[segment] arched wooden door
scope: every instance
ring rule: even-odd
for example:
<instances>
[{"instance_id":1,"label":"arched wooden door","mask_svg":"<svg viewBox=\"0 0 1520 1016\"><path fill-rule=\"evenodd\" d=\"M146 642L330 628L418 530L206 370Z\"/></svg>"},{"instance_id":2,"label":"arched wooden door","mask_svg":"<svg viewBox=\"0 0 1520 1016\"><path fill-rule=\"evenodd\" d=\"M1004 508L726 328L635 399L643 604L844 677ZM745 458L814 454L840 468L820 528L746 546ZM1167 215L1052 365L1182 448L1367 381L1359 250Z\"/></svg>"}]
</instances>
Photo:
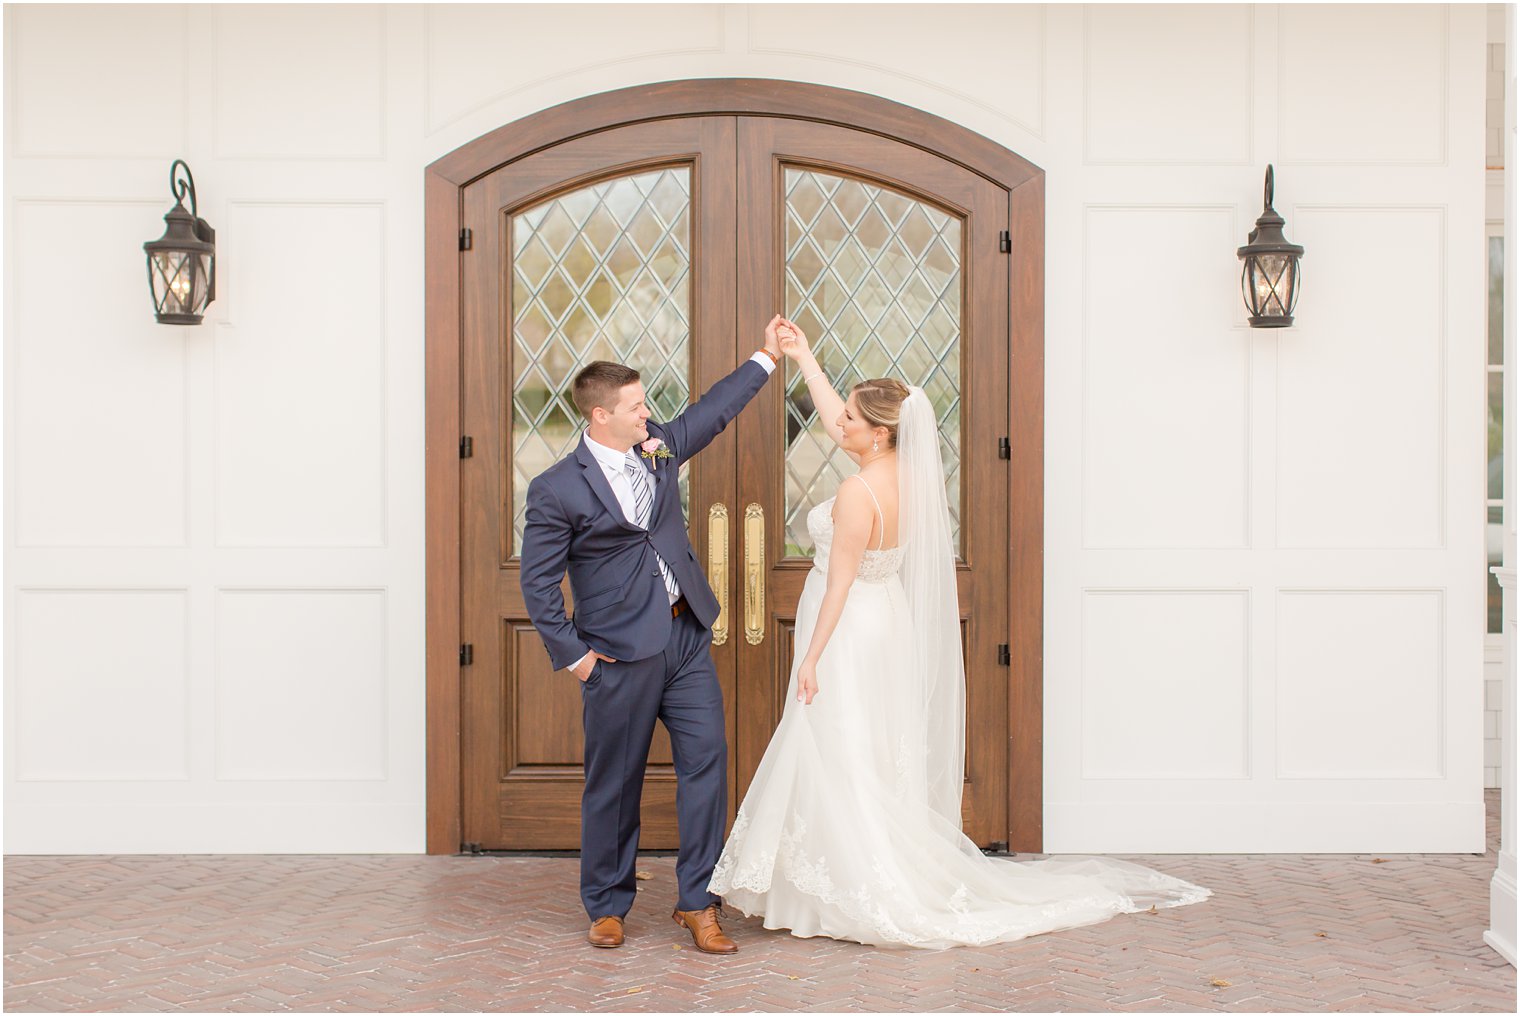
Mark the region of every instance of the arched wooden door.
<instances>
[{"instance_id":1,"label":"arched wooden door","mask_svg":"<svg viewBox=\"0 0 1520 1016\"><path fill-rule=\"evenodd\" d=\"M458 187L457 317L458 435L467 439L457 463L458 599L457 824L456 843L487 849L575 849L579 843L580 703L572 677L553 672L522 605L516 569L522 505L528 479L573 449L582 429L569 398L570 380L591 359L615 359L640 368L658 419L670 417L754 351L769 314L779 310L803 323L838 388L865 377L891 375L925 388L939 413L957 533L968 682L967 833L984 846L1010 840L1010 738L1030 703L1011 656L1010 549L1015 545L1009 440L1013 229L1019 217L1008 188L951 158L875 131L759 113L646 118L537 147ZM851 469L823 437L799 376L786 365L724 435L682 471L682 493L692 539L725 608L711 647L725 695L731 756L730 810L744 793L779 715L790 659L795 604L811 551L801 519ZM642 847L675 846L674 771L660 730L645 779Z\"/></svg>"}]
</instances>

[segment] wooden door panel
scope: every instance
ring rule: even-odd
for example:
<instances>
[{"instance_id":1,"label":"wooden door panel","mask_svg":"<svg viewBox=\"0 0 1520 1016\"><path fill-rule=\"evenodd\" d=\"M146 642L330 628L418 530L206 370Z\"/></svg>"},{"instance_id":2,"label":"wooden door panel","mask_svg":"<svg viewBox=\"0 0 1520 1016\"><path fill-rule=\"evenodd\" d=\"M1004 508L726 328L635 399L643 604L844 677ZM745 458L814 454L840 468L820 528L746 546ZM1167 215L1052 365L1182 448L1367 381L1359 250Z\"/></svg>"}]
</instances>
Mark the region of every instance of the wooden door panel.
<instances>
[{"instance_id":1,"label":"wooden door panel","mask_svg":"<svg viewBox=\"0 0 1520 1016\"><path fill-rule=\"evenodd\" d=\"M1007 669L998 663L998 648L1007 638L1008 551L1007 465L999 456L999 439L1006 435L1008 379L1007 272L999 236L1009 225L1008 194L984 178L929 152L865 132L805 121L746 116L739 124L739 318L761 317L777 306L806 327L835 388L845 395L852 376L896 376L946 400L942 417L959 459L947 462L961 537L958 583L967 665L967 762L963 817L967 834L984 845L1007 840ZM767 411L741 423L739 501L765 510L766 639L739 645L739 666L765 679L741 683L740 728L734 754L740 793L747 788L781 713L794 647L790 638L798 596L811 564L799 526L806 507L830 494L854 465L830 466L831 446L814 451L802 408L812 404L790 364L785 381L762 392Z\"/></svg>"},{"instance_id":2,"label":"wooden door panel","mask_svg":"<svg viewBox=\"0 0 1520 1016\"><path fill-rule=\"evenodd\" d=\"M494 849L562 849L578 847L582 746L580 690L573 675L554 671L523 606L515 544L526 481L572 450L583 425L568 403L569 379L589 359L616 359L640 368L653 403L664 399L667 419L735 364L732 294L734 120L725 116L644 123L581 138L522 159L464 188L463 218L472 235L472 249L461 254L463 348L461 378L464 433L472 436L474 454L461 471L462 633L475 654L461 682L463 840ZM659 727L651 750L643 809L643 846L668 849L677 845L674 777L668 735ZM734 447L721 439L683 471L694 537L704 546L707 504L731 500ZM719 680L732 698L733 665L719 661Z\"/></svg>"},{"instance_id":3,"label":"wooden door panel","mask_svg":"<svg viewBox=\"0 0 1520 1016\"><path fill-rule=\"evenodd\" d=\"M522 604L515 552L515 516L525 480L554 459L522 442L516 419L539 411L575 367L538 338L529 341L519 289L532 301L551 280L521 284L513 269L532 250L514 247L513 225L548 204L615 181L683 166L689 176L685 380L689 399L729 372L759 340L759 328L778 308L799 316L787 303L785 193L787 171L817 174L922 205L955 226L959 476L955 502L963 536L958 586L968 669L968 751L964 817L967 834L985 845L1007 838L1008 670L996 664L996 645L1008 640L1008 465L996 453L1008 421L1008 272L997 234L1009 225L1008 193L947 159L879 136L810 122L761 117L695 117L635 125L585 136L520 159L463 189L463 221L473 232L473 249L461 255L461 383L463 432L474 437L474 458L463 465L461 491L462 633L475 652L460 684L463 840L498 849L574 849L579 843L581 732L580 693L572 676L554 672ZM687 509L693 545L706 555L710 512L728 517L727 574L718 591L728 605L727 638L712 650L726 704L731 817L785 704L797 599L811 562L787 550L785 455L797 421L788 419L784 373L689 467ZM668 849L678 844L668 735L658 727L646 775L641 846ZM765 614L758 646L744 637L744 509L753 503L765 512ZM576 300L589 300L590 284L569 294L560 313L545 312L541 331L569 334ZM542 366L544 395L523 399L524 370ZM608 356L638 365L658 327L648 326L628 355ZM881 354L857 349L842 361L848 371ZM907 361L879 371L919 383ZM556 440L569 440L579 421L561 421ZM612 242L594 257L611 258Z\"/></svg>"}]
</instances>

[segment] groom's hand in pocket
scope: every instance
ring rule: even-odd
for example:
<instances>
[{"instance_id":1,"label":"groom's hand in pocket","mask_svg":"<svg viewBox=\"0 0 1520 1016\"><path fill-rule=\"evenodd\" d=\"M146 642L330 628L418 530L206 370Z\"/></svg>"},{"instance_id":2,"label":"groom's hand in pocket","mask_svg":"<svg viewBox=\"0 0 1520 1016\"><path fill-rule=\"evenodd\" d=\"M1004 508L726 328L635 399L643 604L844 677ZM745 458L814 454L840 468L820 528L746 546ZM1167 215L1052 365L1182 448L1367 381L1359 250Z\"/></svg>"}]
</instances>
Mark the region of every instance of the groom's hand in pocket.
<instances>
[{"instance_id":1,"label":"groom's hand in pocket","mask_svg":"<svg viewBox=\"0 0 1520 1016\"><path fill-rule=\"evenodd\" d=\"M609 662L617 662L612 657L593 651L589 652L571 669L580 682L585 683L589 678L598 660Z\"/></svg>"}]
</instances>

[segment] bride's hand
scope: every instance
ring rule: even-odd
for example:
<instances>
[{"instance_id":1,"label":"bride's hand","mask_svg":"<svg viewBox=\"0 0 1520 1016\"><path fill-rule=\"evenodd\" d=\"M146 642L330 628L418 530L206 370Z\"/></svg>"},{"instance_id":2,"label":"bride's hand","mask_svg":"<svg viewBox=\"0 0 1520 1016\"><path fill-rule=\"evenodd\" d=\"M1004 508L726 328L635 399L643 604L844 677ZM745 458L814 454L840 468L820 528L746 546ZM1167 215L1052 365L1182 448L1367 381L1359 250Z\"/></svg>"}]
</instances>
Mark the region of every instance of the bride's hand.
<instances>
[{"instance_id":1,"label":"bride's hand","mask_svg":"<svg viewBox=\"0 0 1520 1016\"><path fill-rule=\"evenodd\" d=\"M815 665L805 660L800 666L797 681L797 700L808 706L819 691Z\"/></svg>"},{"instance_id":2,"label":"bride's hand","mask_svg":"<svg viewBox=\"0 0 1520 1016\"><path fill-rule=\"evenodd\" d=\"M799 361L810 353L810 347L807 338L800 327L790 320L782 318L777 332L782 352L789 357Z\"/></svg>"}]
</instances>

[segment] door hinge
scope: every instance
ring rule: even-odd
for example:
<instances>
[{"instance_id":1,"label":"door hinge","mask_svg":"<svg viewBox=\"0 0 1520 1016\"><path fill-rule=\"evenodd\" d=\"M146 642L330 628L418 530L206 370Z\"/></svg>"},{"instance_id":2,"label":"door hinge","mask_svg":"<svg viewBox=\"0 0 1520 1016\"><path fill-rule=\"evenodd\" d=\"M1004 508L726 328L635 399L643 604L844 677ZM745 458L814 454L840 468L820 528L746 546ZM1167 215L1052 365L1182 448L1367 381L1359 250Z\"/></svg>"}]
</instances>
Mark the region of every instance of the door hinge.
<instances>
[{"instance_id":1,"label":"door hinge","mask_svg":"<svg viewBox=\"0 0 1520 1016\"><path fill-rule=\"evenodd\" d=\"M483 855L484 851L478 842L466 842L461 844L461 852L473 855Z\"/></svg>"},{"instance_id":2,"label":"door hinge","mask_svg":"<svg viewBox=\"0 0 1520 1016\"><path fill-rule=\"evenodd\" d=\"M1000 232L999 247L999 251L1003 253L1011 253L1011 235L1009 231L1005 230Z\"/></svg>"},{"instance_id":3,"label":"door hinge","mask_svg":"<svg viewBox=\"0 0 1520 1016\"><path fill-rule=\"evenodd\" d=\"M1004 666L1011 666L1010 648L1009 644L999 644L998 649L998 664Z\"/></svg>"},{"instance_id":4,"label":"door hinge","mask_svg":"<svg viewBox=\"0 0 1520 1016\"><path fill-rule=\"evenodd\" d=\"M473 239L472 229L468 228L463 228L460 233L459 248L462 251L467 251L472 249Z\"/></svg>"},{"instance_id":5,"label":"door hinge","mask_svg":"<svg viewBox=\"0 0 1520 1016\"><path fill-rule=\"evenodd\" d=\"M467 643L461 645L459 657L460 665L464 666L473 664L473 645Z\"/></svg>"},{"instance_id":6,"label":"door hinge","mask_svg":"<svg viewBox=\"0 0 1520 1016\"><path fill-rule=\"evenodd\" d=\"M1003 460L1011 460L1011 447L1009 437L1004 436L999 439L999 458Z\"/></svg>"},{"instance_id":7,"label":"door hinge","mask_svg":"<svg viewBox=\"0 0 1520 1016\"><path fill-rule=\"evenodd\" d=\"M463 436L460 440L460 458L463 459L471 458L473 454L473 440L471 436Z\"/></svg>"}]
</instances>

